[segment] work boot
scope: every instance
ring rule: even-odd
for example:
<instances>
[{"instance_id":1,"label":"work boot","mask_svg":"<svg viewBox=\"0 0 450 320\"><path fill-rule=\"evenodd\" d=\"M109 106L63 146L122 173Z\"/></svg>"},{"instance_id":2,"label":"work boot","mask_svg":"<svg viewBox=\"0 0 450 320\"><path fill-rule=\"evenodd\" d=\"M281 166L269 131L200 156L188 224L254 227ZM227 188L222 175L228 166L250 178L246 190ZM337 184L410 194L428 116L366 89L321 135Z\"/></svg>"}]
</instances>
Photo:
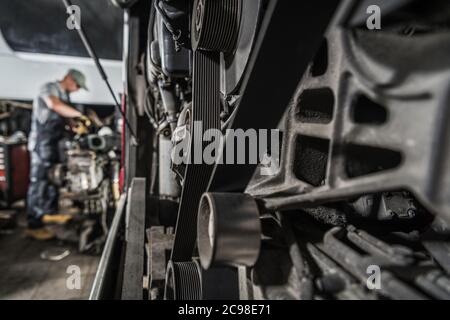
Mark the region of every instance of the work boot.
<instances>
[{"instance_id":1,"label":"work boot","mask_svg":"<svg viewBox=\"0 0 450 320\"><path fill-rule=\"evenodd\" d=\"M64 225L68 223L68 222L72 220L72 216L67 214L56 214L52 215L44 215L42 218L42 222L45 224L51 224Z\"/></svg>"},{"instance_id":2,"label":"work boot","mask_svg":"<svg viewBox=\"0 0 450 320\"><path fill-rule=\"evenodd\" d=\"M45 228L39 228L37 229L27 229L25 232L26 236L35 239L33 240L44 241L50 240L54 238L55 238L55 234L52 231Z\"/></svg>"}]
</instances>

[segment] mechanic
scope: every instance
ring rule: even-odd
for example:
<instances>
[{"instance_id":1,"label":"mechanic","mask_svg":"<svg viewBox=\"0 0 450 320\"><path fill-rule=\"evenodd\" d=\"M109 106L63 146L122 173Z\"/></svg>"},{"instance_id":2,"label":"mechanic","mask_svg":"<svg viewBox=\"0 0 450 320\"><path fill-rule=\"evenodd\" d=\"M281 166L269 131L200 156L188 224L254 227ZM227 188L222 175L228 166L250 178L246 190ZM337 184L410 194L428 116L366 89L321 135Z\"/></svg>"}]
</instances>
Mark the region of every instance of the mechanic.
<instances>
[{"instance_id":1,"label":"mechanic","mask_svg":"<svg viewBox=\"0 0 450 320\"><path fill-rule=\"evenodd\" d=\"M49 170L59 161L58 145L64 134L65 119L78 118L82 121L87 121L86 117L79 111L70 105L70 94L82 89L87 90L85 75L77 70L71 69L61 81L47 83L40 89L40 93L33 103L32 122L28 145L31 156L31 162L30 183L27 198L27 212L28 228L25 234L37 240L47 240L55 237L54 233L45 227L45 224L64 224L70 220L72 216L65 214L58 214L58 192L56 187L51 184L48 177Z\"/></svg>"}]
</instances>

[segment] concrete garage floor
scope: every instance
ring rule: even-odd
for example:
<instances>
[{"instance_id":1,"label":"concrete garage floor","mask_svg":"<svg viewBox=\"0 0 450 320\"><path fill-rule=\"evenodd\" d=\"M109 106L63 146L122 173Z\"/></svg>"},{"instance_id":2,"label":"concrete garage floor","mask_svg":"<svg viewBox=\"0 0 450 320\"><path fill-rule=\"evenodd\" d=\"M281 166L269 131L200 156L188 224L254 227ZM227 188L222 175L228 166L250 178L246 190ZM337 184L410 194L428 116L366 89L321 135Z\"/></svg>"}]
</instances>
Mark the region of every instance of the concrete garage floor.
<instances>
[{"instance_id":1,"label":"concrete garage floor","mask_svg":"<svg viewBox=\"0 0 450 320\"><path fill-rule=\"evenodd\" d=\"M25 237L25 223L23 217L20 217L16 228L9 230L0 230L0 299L27 299L50 300L83 299L88 299L90 291L100 257L96 256L82 255L77 253L76 246L63 244L55 240L42 242L29 239ZM81 273L81 289L71 290L67 288L66 281L72 275L67 272L68 267L74 265L79 266ZM60 261L49 261L41 259L41 253L47 250L54 250L57 249L70 249L70 255Z\"/></svg>"}]
</instances>

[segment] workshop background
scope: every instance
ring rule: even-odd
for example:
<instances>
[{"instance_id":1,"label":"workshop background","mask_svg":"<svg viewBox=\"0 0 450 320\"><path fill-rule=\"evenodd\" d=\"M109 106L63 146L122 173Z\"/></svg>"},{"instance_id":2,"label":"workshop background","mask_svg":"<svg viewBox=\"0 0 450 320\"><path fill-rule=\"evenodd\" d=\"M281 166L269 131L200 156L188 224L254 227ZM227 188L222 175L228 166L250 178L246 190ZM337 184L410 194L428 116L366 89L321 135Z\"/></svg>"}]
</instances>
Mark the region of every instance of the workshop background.
<instances>
[{"instance_id":1,"label":"workshop background","mask_svg":"<svg viewBox=\"0 0 450 320\"><path fill-rule=\"evenodd\" d=\"M0 299L87 299L90 291L107 233L107 225L119 196L120 134L122 124L114 105L114 100L75 30L70 30L66 24L68 17L63 1L47 0L0 0ZM59 147L62 162L52 169L51 180L58 186L60 193L59 208L74 217L71 222L62 226L51 226L58 237L54 240L41 242L26 238L25 201L29 179L29 153L27 149L27 140L30 130L32 102L39 92L39 88L46 83L62 79L69 69L78 69L86 75L89 91L82 90L70 96L72 104L89 117L91 123L87 128L74 121L67 123L65 136ZM107 0L94 1L80 0L72 3L83 8L82 16L84 29L92 42L118 101L122 90L122 71L123 12ZM70 276L80 274L80 282L73 281L70 289Z\"/></svg>"}]
</instances>

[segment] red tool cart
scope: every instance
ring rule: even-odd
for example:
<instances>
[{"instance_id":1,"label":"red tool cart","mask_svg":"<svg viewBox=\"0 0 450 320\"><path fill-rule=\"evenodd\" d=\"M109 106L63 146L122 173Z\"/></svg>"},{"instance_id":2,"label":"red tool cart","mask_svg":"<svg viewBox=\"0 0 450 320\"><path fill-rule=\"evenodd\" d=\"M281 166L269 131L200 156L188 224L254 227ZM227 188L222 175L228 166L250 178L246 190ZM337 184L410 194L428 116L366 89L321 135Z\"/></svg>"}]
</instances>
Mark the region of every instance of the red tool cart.
<instances>
[{"instance_id":1,"label":"red tool cart","mask_svg":"<svg viewBox=\"0 0 450 320\"><path fill-rule=\"evenodd\" d=\"M23 141L19 142L14 142L0 141L0 207L5 208L9 208L13 202L26 198L29 181L29 153L27 149L27 143Z\"/></svg>"}]
</instances>

